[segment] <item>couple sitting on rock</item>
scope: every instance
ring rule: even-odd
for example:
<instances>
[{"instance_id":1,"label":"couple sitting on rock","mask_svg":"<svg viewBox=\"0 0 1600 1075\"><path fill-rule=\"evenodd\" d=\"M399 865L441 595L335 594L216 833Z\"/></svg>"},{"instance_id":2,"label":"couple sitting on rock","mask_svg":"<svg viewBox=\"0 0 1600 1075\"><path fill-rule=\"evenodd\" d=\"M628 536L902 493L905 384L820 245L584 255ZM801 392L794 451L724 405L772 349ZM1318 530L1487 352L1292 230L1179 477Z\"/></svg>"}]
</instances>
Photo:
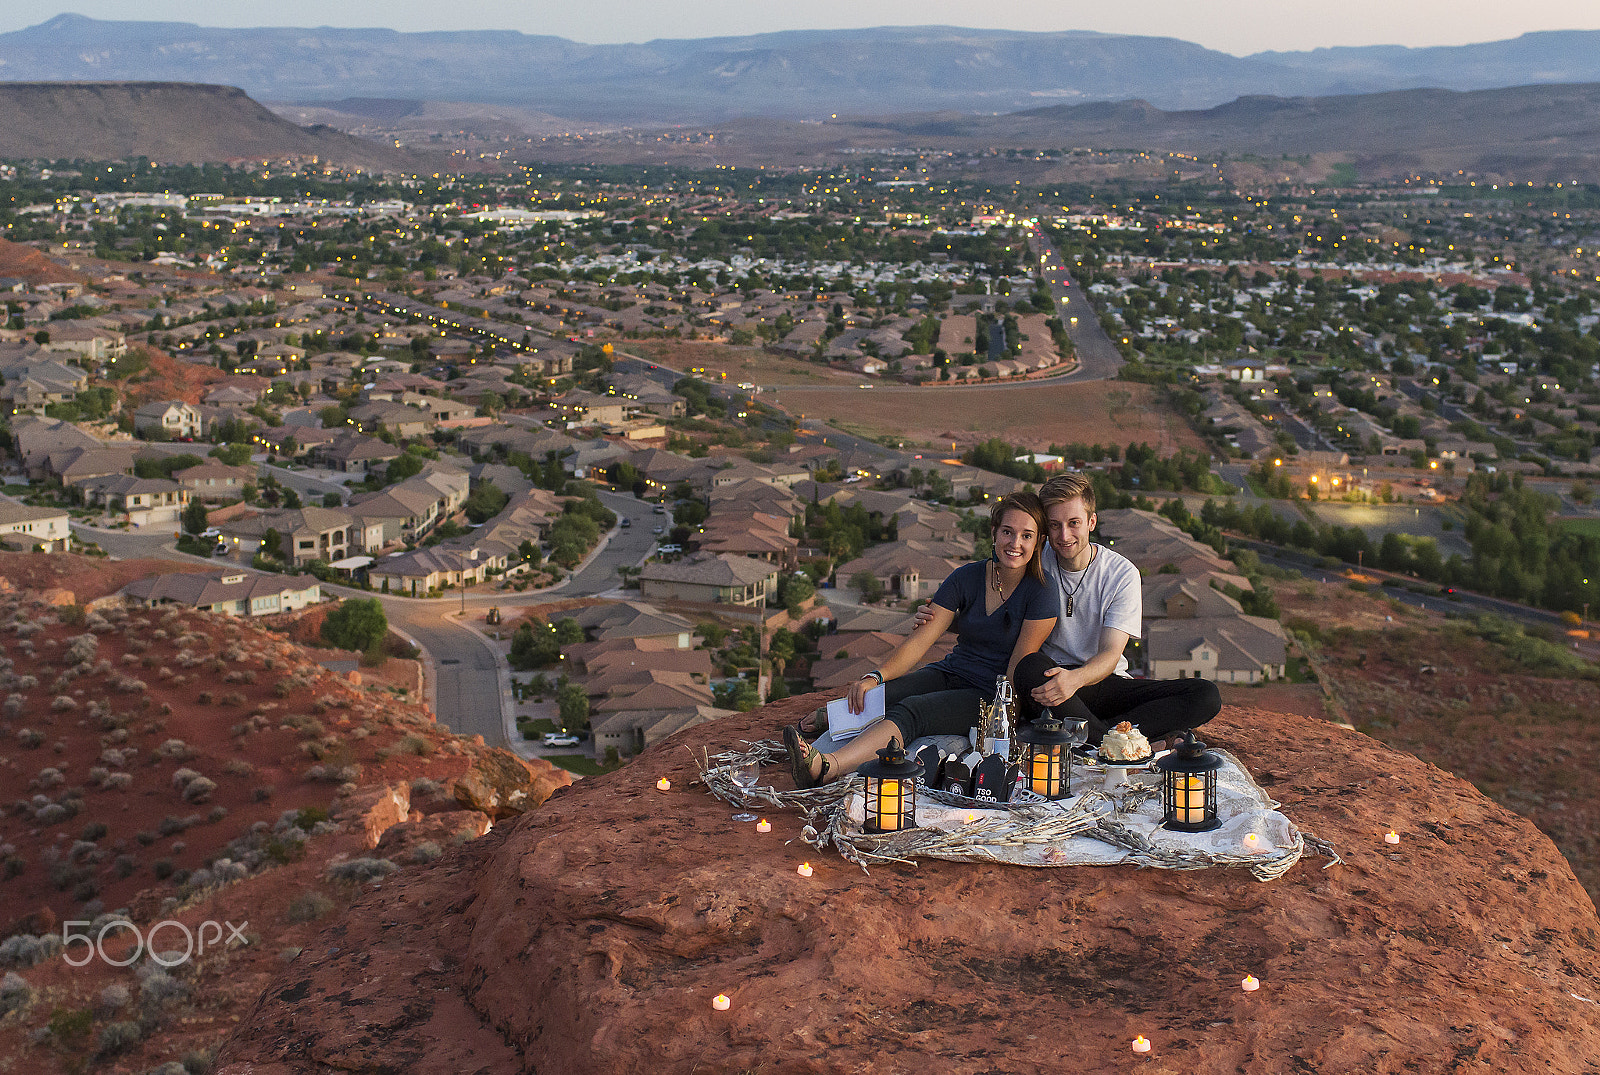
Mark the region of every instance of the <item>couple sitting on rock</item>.
<instances>
[{"instance_id":1,"label":"couple sitting on rock","mask_svg":"<svg viewBox=\"0 0 1600 1075\"><path fill-rule=\"evenodd\" d=\"M1142 598L1139 572L1127 558L1089 540L1096 525L1094 490L1087 477L1075 474L1050 478L1037 495L1022 492L1003 498L990 513L994 557L957 568L917 614L915 629L878 670L864 676L849 688L849 709L861 713L868 690L884 685L886 716L841 745L808 743L800 727L785 727L784 734L797 787L807 788L850 774L895 738L908 747L922 737L963 736L978 722L978 706L991 698L998 675L1010 676L1023 718L1033 720L1045 706L1062 718L1086 720L1092 744L1117 722L1129 720L1159 749L1165 739L1209 721L1220 709L1220 694L1208 680L1147 681L1127 678L1126 642L1141 632ZM941 661L913 670L937 638L953 625L957 633L956 647Z\"/></svg>"}]
</instances>

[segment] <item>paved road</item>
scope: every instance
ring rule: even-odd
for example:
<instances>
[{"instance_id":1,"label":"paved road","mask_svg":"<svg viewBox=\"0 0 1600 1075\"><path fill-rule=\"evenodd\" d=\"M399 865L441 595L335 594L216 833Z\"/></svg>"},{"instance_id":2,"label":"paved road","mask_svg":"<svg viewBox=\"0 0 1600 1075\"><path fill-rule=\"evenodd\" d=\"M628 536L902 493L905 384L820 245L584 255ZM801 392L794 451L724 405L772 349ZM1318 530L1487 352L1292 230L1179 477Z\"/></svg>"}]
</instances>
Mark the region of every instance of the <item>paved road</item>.
<instances>
[{"instance_id":1,"label":"paved road","mask_svg":"<svg viewBox=\"0 0 1600 1075\"><path fill-rule=\"evenodd\" d=\"M630 495L600 492L601 501L622 517L633 518L633 527L614 529L607 544L566 581L542 593L487 592L434 599L413 599L393 595L367 594L334 586L324 587L330 592L380 598L391 625L411 637L426 650L434 665L432 700L440 722L463 735L481 734L490 745L507 745L502 705L510 705L501 689L496 654L478 634L446 618L465 607L470 611L498 605L504 612L567 598L595 595L615 589L621 581L616 568L638 564L657 543L650 530L667 517L651 515L652 508ZM171 529L153 527L143 532L104 530L73 524L82 540L94 541L113 556L123 559L145 557L193 562L195 558L174 549Z\"/></svg>"},{"instance_id":2,"label":"paved road","mask_svg":"<svg viewBox=\"0 0 1600 1075\"><path fill-rule=\"evenodd\" d=\"M1037 383L1053 383L1100 380L1113 378L1125 363L1122 355L1101 325L1098 317L1078 282L1069 273L1060 254L1041 227L1034 227L1029 243L1043 260L1045 277L1052 289L1059 314L1074 345L1081 367L1072 373Z\"/></svg>"}]
</instances>

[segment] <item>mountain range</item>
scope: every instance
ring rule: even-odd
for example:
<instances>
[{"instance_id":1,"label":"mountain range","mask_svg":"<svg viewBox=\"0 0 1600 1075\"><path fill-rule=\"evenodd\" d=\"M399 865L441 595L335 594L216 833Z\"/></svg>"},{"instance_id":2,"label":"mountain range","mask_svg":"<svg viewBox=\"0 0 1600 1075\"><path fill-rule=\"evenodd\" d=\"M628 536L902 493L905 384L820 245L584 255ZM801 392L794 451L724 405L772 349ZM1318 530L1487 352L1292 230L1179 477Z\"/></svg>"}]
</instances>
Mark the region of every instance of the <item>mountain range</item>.
<instances>
[{"instance_id":1,"label":"mountain range","mask_svg":"<svg viewBox=\"0 0 1600 1075\"><path fill-rule=\"evenodd\" d=\"M747 36L596 45L510 31L398 32L384 29L216 28L176 22L104 21L66 13L35 26L0 35L0 76L16 81L101 80L210 82L239 86L259 100L313 104L360 97L506 104L594 122L707 122L748 114L812 119L847 113L876 115L924 111L1013 112L1047 105L1142 99L1161 109L1205 109L1249 95L1320 96L1427 87L1468 90L1531 84L1600 81L1600 31L1552 31L1481 44L1417 49L1382 46L1263 53L1238 57L1172 38L1076 32L1038 33L935 27L794 31Z\"/></svg>"}]
</instances>

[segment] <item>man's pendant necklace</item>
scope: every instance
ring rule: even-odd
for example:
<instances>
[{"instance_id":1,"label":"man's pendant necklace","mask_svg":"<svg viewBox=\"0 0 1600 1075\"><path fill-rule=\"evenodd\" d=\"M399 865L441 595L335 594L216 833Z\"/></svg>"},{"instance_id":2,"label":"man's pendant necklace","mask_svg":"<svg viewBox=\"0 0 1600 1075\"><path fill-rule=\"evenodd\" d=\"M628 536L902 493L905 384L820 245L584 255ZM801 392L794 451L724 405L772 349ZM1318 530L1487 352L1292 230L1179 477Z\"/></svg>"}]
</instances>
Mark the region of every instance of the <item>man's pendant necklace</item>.
<instances>
[{"instance_id":1,"label":"man's pendant necklace","mask_svg":"<svg viewBox=\"0 0 1600 1075\"><path fill-rule=\"evenodd\" d=\"M1066 599L1063 609L1063 615L1068 618L1072 616L1074 611L1076 590L1082 587L1087 575L1087 571L1098 556L1097 547L1091 555L1090 564L1085 567L1083 575L1081 575L1077 585L1068 591L1064 570L1060 575L1060 583L1063 590L1066 594Z\"/></svg>"}]
</instances>

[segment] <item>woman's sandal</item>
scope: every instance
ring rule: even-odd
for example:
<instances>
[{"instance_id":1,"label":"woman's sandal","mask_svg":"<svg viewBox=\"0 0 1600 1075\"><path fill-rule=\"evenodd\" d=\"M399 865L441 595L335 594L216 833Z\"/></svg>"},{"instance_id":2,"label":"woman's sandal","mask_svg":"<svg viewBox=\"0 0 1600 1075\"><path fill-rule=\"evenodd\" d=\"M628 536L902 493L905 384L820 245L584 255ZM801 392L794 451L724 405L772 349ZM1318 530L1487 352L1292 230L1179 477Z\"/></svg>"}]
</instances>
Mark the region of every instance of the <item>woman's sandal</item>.
<instances>
[{"instance_id":1,"label":"woman's sandal","mask_svg":"<svg viewBox=\"0 0 1600 1075\"><path fill-rule=\"evenodd\" d=\"M790 725L783 728L783 741L788 752L792 774L796 788L802 790L814 788L825 782L830 767L826 757L810 745L803 742L797 727ZM813 757L820 757L822 763L820 773L813 778L810 769L810 762Z\"/></svg>"}]
</instances>

